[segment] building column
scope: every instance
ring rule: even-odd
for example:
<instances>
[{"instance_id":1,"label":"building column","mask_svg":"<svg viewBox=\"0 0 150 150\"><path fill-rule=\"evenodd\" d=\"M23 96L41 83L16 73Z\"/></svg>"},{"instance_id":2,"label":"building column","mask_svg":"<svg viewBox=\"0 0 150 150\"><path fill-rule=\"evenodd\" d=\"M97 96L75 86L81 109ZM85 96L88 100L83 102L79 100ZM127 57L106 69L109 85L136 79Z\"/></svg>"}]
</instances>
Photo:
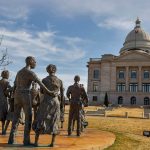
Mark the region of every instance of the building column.
<instances>
[{"instance_id":1,"label":"building column","mask_svg":"<svg viewBox=\"0 0 150 150\"><path fill-rule=\"evenodd\" d=\"M129 66L126 66L126 91L129 91Z\"/></svg>"},{"instance_id":2,"label":"building column","mask_svg":"<svg viewBox=\"0 0 150 150\"><path fill-rule=\"evenodd\" d=\"M111 76L110 81L111 79L110 90L112 91L116 91L116 67L115 63L112 63L111 70Z\"/></svg>"},{"instance_id":3,"label":"building column","mask_svg":"<svg viewBox=\"0 0 150 150\"><path fill-rule=\"evenodd\" d=\"M138 91L142 91L142 70L141 72L142 68L143 67L139 66L138 73Z\"/></svg>"}]
</instances>

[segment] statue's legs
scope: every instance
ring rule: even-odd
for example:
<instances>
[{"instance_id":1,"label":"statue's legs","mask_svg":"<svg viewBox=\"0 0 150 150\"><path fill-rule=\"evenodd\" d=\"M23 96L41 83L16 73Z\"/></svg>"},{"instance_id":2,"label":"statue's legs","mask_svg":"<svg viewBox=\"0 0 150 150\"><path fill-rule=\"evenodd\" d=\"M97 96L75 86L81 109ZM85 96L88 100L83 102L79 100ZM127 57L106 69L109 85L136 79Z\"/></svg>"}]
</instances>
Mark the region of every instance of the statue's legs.
<instances>
[{"instance_id":1,"label":"statue's legs","mask_svg":"<svg viewBox=\"0 0 150 150\"><path fill-rule=\"evenodd\" d=\"M16 134L19 122L19 120L21 109L21 104L15 104L14 107L14 114L13 118L12 125L9 137L8 144L13 144L14 142L15 134Z\"/></svg>"},{"instance_id":2,"label":"statue's legs","mask_svg":"<svg viewBox=\"0 0 150 150\"><path fill-rule=\"evenodd\" d=\"M72 131L74 131L75 123L75 122L76 121L74 117L72 124Z\"/></svg>"},{"instance_id":3,"label":"statue's legs","mask_svg":"<svg viewBox=\"0 0 150 150\"><path fill-rule=\"evenodd\" d=\"M72 125L73 115L73 111L70 107L69 113L68 124L68 136L71 135L72 131Z\"/></svg>"},{"instance_id":4,"label":"statue's legs","mask_svg":"<svg viewBox=\"0 0 150 150\"><path fill-rule=\"evenodd\" d=\"M63 122L65 121L61 121L61 128L63 128Z\"/></svg>"},{"instance_id":5,"label":"statue's legs","mask_svg":"<svg viewBox=\"0 0 150 150\"><path fill-rule=\"evenodd\" d=\"M30 145L31 144L30 141L30 133L32 121L32 108L30 98L28 95L25 95L23 99L22 98L23 102L22 100L23 104L23 108L25 115L25 121L24 136L24 142L23 140L24 145Z\"/></svg>"},{"instance_id":6,"label":"statue's legs","mask_svg":"<svg viewBox=\"0 0 150 150\"><path fill-rule=\"evenodd\" d=\"M84 130L83 124L83 120L81 118L81 132L85 131Z\"/></svg>"},{"instance_id":7,"label":"statue's legs","mask_svg":"<svg viewBox=\"0 0 150 150\"><path fill-rule=\"evenodd\" d=\"M34 121L36 119L37 111L37 106L35 106L33 107L34 115Z\"/></svg>"},{"instance_id":8,"label":"statue's legs","mask_svg":"<svg viewBox=\"0 0 150 150\"><path fill-rule=\"evenodd\" d=\"M60 109L60 118L61 124L61 128L63 128L64 118L64 109Z\"/></svg>"},{"instance_id":9,"label":"statue's legs","mask_svg":"<svg viewBox=\"0 0 150 150\"><path fill-rule=\"evenodd\" d=\"M35 141L34 146L38 147L36 146L38 146L39 134L40 136L39 132L36 132L35 135Z\"/></svg>"},{"instance_id":10,"label":"statue's legs","mask_svg":"<svg viewBox=\"0 0 150 150\"><path fill-rule=\"evenodd\" d=\"M52 137L51 144L47 146L51 147L54 147L55 142L56 134L52 134Z\"/></svg>"},{"instance_id":11,"label":"statue's legs","mask_svg":"<svg viewBox=\"0 0 150 150\"><path fill-rule=\"evenodd\" d=\"M5 120L2 120L2 135L6 134L4 132Z\"/></svg>"},{"instance_id":12,"label":"statue's legs","mask_svg":"<svg viewBox=\"0 0 150 150\"><path fill-rule=\"evenodd\" d=\"M77 136L80 136L81 132L81 111L79 107L77 110Z\"/></svg>"},{"instance_id":13,"label":"statue's legs","mask_svg":"<svg viewBox=\"0 0 150 150\"><path fill-rule=\"evenodd\" d=\"M4 130L4 134L6 134L8 126L9 126L10 120L7 120L5 126Z\"/></svg>"},{"instance_id":14,"label":"statue's legs","mask_svg":"<svg viewBox=\"0 0 150 150\"><path fill-rule=\"evenodd\" d=\"M84 124L83 126L84 120L84 115L82 109L81 112L81 132L85 131L84 130Z\"/></svg>"}]
</instances>

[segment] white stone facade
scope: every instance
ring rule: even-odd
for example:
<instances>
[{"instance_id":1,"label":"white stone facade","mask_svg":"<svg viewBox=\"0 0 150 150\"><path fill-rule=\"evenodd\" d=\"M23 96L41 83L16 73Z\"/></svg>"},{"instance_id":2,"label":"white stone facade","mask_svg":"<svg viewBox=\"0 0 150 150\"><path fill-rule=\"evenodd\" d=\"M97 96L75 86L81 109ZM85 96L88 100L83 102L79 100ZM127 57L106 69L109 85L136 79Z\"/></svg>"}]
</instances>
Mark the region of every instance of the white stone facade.
<instances>
[{"instance_id":1,"label":"white stone facade","mask_svg":"<svg viewBox=\"0 0 150 150\"><path fill-rule=\"evenodd\" d=\"M135 32L130 32L127 37L124 44L123 48L121 48L119 56L115 56L111 54L105 54L100 58L91 58L87 65L88 69L88 89L87 89L89 100L89 105L97 105L104 104L104 98L107 91L109 101L111 104L118 105L133 105L146 106L150 105L150 48L149 44L150 42L150 38L147 33L146 33L141 28L137 19L136 23L136 27L134 28ZM140 47L141 41L146 44ZM135 36L129 34L136 34L137 38L135 40ZM142 31L144 35L147 36L142 36Z\"/></svg>"}]
</instances>

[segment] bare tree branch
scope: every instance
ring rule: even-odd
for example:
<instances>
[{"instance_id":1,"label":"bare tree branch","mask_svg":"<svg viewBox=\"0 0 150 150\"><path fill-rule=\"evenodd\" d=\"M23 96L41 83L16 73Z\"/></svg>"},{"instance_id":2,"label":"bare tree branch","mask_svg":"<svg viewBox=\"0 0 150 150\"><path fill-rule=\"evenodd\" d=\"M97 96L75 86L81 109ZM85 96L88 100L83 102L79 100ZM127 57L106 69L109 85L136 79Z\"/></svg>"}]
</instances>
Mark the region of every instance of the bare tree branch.
<instances>
[{"instance_id":1,"label":"bare tree branch","mask_svg":"<svg viewBox=\"0 0 150 150\"><path fill-rule=\"evenodd\" d=\"M4 35L1 35L0 40L0 44L1 46L2 42Z\"/></svg>"},{"instance_id":2,"label":"bare tree branch","mask_svg":"<svg viewBox=\"0 0 150 150\"><path fill-rule=\"evenodd\" d=\"M4 68L13 62L9 60L7 48L5 50L1 50L2 56L1 54L0 63L0 67L4 67ZM3 42L4 35L1 35L0 40L0 47L2 44L2 40Z\"/></svg>"}]
</instances>

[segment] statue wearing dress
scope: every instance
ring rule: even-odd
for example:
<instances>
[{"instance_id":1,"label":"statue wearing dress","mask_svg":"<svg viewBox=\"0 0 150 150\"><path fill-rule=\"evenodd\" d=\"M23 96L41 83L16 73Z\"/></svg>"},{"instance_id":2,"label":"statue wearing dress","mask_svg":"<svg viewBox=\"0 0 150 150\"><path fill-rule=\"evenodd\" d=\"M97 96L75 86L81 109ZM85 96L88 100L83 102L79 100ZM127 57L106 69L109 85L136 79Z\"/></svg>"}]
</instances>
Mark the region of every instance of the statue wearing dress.
<instances>
[{"instance_id":1,"label":"statue wearing dress","mask_svg":"<svg viewBox=\"0 0 150 150\"><path fill-rule=\"evenodd\" d=\"M49 76L48 76L42 80L43 84L51 91L51 90L58 94L57 96L53 97L44 92L43 92L42 88L41 91L44 95L43 101L41 103L37 112L36 119L34 122L32 127L36 134L35 137L35 146L38 146L38 141L40 133L41 134L48 134L52 135L52 137L51 144L48 146L52 147L54 146L55 140L56 135L59 133L60 112L60 102L58 98L59 93L61 101L63 101L63 85L61 80L56 76L55 75L56 70L56 66L51 64L49 65L48 65L46 69L49 74Z\"/></svg>"}]
</instances>

